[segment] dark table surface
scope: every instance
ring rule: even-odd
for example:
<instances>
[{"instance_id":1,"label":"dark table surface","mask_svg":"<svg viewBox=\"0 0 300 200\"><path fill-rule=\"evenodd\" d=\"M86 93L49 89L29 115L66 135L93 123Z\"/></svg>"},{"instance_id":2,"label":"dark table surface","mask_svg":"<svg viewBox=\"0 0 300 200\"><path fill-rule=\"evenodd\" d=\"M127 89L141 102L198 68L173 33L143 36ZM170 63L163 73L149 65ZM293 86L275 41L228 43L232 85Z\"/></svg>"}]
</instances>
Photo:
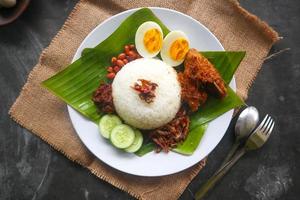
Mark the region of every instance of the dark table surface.
<instances>
[{"instance_id":1,"label":"dark table surface","mask_svg":"<svg viewBox=\"0 0 300 200\"><path fill-rule=\"evenodd\" d=\"M78 165L70 161L28 131L22 128L9 118L7 112L19 93L26 80L28 74L37 62L42 49L46 47L62 25L75 4L76 0L33 0L28 9L19 19L12 24L0 28L0 153L0 199L74 199L132 199L129 195L100 180ZM299 102L300 90L300 22L300 4L298 0L262 0L258 1L248 0L240 0L243 6L266 21L279 32L283 39L272 48L272 53L288 47L292 49L265 62L265 63L250 91L247 103L256 106L262 114L270 113L276 120L276 129L268 142L261 150L247 154L222 181L206 199L212 200L223 199L256 199L260 200L283 199L300 199L300 172L299 168L300 140L300 106ZM207 166L192 182L180 199L192 199L192 195L218 167L233 141L233 133L231 128L209 157Z\"/></svg>"}]
</instances>

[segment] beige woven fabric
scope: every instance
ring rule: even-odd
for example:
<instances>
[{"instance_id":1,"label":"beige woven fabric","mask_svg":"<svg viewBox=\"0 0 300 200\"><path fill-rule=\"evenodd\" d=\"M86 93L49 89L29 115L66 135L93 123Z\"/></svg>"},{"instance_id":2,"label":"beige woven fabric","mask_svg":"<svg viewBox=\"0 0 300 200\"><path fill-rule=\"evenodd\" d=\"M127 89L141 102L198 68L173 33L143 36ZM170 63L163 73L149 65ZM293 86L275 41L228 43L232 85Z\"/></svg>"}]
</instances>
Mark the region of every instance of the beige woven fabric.
<instances>
[{"instance_id":1,"label":"beige woven fabric","mask_svg":"<svg viewBox=\"0 0 300 200\"><path fill-rule=\"evenodd\" d=\"M76 6L63 27L48 47L43 52L38 63L31 72L27 82L18 98L10 110L11 117L18 123L42 139L71 160L85 167L98 177L140 199L177 199L182 193L190 182L206 163L203 161L189 169L177 174L158 178L148 178L129 175L114 170L95 158L80 141L73 128L66 109L66 104L41 87L40 83L50 77L69 64L77 48L90 31L105 19L124 10L137 7L154 6L171 8L190 15L205 25L216 35L227 50L244 50L248 53L236 73L237 86L239 95L246 99L248 90L262 64L264 59L273 43L278 40L278 34L266 24L240 7L237 1L221 0L151 0L134 0L130 1L114 0L81 0Z\"/></svg>"}]
</instances>

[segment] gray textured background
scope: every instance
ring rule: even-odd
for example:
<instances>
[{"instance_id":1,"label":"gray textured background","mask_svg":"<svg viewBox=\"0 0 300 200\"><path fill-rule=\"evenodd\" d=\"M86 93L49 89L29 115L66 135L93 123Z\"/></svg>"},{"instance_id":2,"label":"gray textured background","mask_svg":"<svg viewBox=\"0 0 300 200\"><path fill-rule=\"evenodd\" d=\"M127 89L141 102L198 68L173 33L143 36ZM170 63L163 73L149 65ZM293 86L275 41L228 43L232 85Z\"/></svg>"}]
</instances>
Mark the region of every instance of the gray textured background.
<instances>
[{"instance_id":1,"label":"gray textured background","mask_svg":"<svg viewBox=\"0 0 300 200\"><path fill-rule=\"evenodd\" d=\"M76 0L33 0L28 9L16 22L5 27L0 27L0 159L0 199L75 199L131 199L130 196L91 175L88 171L70 161L33 135L13 122L7 115L8 110L18 95L31 69L37 62L42 49L46 47L62 25L75 4ZM299 103L300 87L299 81L300 77L300 34L300 2L296 0L241 0L241 4L250 11L256 14L277 30L285 38L272 48L272 53L289 46L291 50L266 62L252 87L247 103L258 107L262 114L269 113L277 120L277 126L269 142L259 151L248 154L242 159L206 199L212 200L223 199L256 199L260 200L283 199L295 200L300 198L300 178L299 167L300 139L299 135L300 107ZM218 166L233 142L233 133L230 128L226 135L218 146L209 157L207 166L195 179L181 197L183 199L192 199L192 194L213 172Z\"/></svg>"}]
</instances>

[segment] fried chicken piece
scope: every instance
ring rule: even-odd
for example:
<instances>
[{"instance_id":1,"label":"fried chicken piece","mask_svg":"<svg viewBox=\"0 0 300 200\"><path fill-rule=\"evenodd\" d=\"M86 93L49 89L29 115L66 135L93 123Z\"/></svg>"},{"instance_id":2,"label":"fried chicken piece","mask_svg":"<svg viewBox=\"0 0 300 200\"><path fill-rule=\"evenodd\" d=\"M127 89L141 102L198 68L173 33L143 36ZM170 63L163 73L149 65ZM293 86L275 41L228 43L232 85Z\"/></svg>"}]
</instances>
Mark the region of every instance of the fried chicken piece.
<instances>
[{"instance_id":1,"label":"fried chicken piece","mask_svg":"<svg viewBox=\"0 0 300 200\"><path fill-rule=\"evenodd\" d=\"M198 81L194 81L188 77L188 76L183 73L178 73L178 79L181 85L182 90L180 91L182 92L181 95L182 101L188 104L189 108L194 112L198 110L199 106L200 106L206 102L207 98L207 93L202 89L200 87L198 83Z\"/></svg>"},{"instance_id":2,"label":"fried chicken piece","mask_svg":"<svg viewBox=\"0 0 300 200\"><path fill-rule=\"evenodd\" d=\"M227 90L226 85L224 81L217 70L215 68L209 61L207 58L206 58L200 53L195 49L190 49L187 54L185 59L184 66L185 67L184 74L185 74L195 81L199 81L203 86L209 94L211 94L219 98L224 98L227 94Z\"/></svg>"}]
</instances>

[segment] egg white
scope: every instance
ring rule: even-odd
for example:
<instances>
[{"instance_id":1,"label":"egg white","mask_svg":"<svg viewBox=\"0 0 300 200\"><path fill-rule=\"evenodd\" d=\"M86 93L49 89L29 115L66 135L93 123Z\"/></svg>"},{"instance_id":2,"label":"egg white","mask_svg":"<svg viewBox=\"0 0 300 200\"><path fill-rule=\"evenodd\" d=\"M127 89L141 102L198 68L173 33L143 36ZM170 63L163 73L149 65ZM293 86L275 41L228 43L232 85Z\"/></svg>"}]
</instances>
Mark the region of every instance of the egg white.
<instances>
[{"instance_id":1,"label":"egg white","mask_svg":"<svg viewBox=\"0 0 300 200\"><path fill-rule=\"evenodd\" d=\"M148 31L152 29L158 29L161 34L161 39L163 42L163 33L161 27L156 23L152 21L147 21L140 25L136 32L135 37L135 45L138 52L142 57L148 58L152 58L156 56L160 51L160 49L152 53L149 52L144 45L144 37L147 31Z\"/></svg>"},{"instance_id":2,"label":"egg white","mask_svg":"<svg viewBox=\"0 0 300 200\"><path fill-rule=\"evenodd\" d=\"M188 38L184 32L180 31L172 31L164 38L162 48L160 54L163 61L169 65L174 67L180 65L182 62L183 64L184 59L177 61L179 60L175 60L171 57L170 53L169 49L170 51L171 46L177 39L182 38L186 39L188 42L189 43L190 43Z\"/></svg>"}]
</instances>

